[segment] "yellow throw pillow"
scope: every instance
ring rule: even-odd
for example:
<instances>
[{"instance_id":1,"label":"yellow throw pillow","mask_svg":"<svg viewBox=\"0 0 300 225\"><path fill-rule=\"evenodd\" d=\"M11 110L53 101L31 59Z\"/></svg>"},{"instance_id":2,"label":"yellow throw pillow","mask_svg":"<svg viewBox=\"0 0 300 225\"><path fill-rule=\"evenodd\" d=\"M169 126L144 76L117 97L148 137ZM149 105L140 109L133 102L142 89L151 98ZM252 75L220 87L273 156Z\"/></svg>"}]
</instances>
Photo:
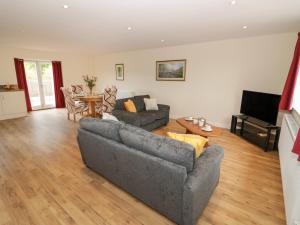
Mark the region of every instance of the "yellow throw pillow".
<instances>
[{"instance_id":1,"label":"yellow throw pillow","mask_svg":"<svg viewBox=\"0 0 300 225\"><path fill-rule=\"evenodd\" d=\"M132 100L128 99L130 100L126 100L128 101L124 102L124 106L126 110L126 111L131 112L132 112L136 113L137 111L135 106Z\"/></svg>"},{"instance_id":2,"label":"yellow throw pillow","mask_svg":"<svg viewBox=\"0 0 300 225\"><path fill-rule=\"evenodd\" d=\"M208 141L209 140L203 137L198 135L188 134L180 134L169 132L167 132L167 136L173 139L184 142L191 145L195 148L196 154L196 158L197 158L203 153L203 149L206 144Z\"/></svg>"}]
</instances>

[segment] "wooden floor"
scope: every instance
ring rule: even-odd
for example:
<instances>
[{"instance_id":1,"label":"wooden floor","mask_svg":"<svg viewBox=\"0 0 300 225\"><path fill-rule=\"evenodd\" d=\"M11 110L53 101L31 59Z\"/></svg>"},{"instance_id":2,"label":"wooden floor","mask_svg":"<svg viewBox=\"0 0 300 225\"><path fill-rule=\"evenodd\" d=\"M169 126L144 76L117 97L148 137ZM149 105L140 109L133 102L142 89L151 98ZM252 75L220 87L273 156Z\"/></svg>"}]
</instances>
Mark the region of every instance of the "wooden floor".
<instances>
[{"instance_id":1,"label":"wooden floor","mask_svg":"<svg viewBox=\"0 0 300 225\"><path fill-rule=\"evenodd\" d=\"M33 224L37 225L74 224L81 225L124 224L165 225L173 223L85 167L82 162L76 140L76 135L78 124L67 120L65 110L46 110L32 113L25 118L0 122L0 225L20 225ZM224 147L225 155L222 166L220 183L212 197L198 224L203 225L211 224L216 225L245 225L249 224L276 225L285 224L285 219L278 154L274 152L267 153L224 130L223 136L209 140ZM168 130L184 132L182 128L172 120L168 126L155 132L163 135Z\"/></svg>"}]
</instances>

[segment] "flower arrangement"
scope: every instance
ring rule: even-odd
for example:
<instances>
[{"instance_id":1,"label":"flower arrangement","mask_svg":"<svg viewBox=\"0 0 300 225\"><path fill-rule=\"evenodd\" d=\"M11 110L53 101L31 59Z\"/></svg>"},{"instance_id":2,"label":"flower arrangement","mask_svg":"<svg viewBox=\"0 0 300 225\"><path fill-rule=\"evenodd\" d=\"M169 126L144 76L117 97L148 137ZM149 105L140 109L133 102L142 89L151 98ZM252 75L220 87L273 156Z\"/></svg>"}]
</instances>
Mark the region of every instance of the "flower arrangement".
<instances>
[{"instance_id":1,"label":"flower arrangement","mask_svg":"<svg viewBox=\"0 0 300 225\"><path fill-rule=\"evenodd\" d=\"M93 87L96 85L97 77L93 76L92 76L87 75L83 76L83 79L90 90L90 94L92 94Z\"/></svg>"}]
</instances>

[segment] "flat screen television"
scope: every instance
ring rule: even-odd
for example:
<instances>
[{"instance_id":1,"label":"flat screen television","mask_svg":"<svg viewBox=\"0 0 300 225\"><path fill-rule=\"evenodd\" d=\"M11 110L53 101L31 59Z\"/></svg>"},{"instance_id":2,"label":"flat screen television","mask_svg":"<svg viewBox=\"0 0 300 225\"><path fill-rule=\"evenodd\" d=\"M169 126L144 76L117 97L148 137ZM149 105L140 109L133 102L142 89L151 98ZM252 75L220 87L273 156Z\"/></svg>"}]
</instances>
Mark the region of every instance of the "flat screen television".
<instances>
[{"instance_id":1,"label":"flat screen television","mask_svg":"<svg viewBox=\"0 0 300 225\"><path fill-rule=\"evenodd\" d=\"M278 113L279 104L281 96L279 95L252 91L244 90L243 93L241 107L239 112L243 114L266 122L271 124L276 125Z\"/></svg>"}]
</instances>

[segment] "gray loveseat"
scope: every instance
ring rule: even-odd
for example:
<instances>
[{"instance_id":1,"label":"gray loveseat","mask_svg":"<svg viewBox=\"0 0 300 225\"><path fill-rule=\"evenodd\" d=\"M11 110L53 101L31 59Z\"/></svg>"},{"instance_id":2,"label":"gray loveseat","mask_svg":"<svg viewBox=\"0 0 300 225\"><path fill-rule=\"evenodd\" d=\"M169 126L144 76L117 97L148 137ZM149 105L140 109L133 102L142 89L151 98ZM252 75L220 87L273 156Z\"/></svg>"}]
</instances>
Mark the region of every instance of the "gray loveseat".
<instances>
[{"instance_id":1,"label":"gray loveseat","mask_svg":"<svg viewBox=\"0 0 300 225\"><path fill-rule=\"evenodd\" d=\"M223 158L223 148L216 146L210 146L205 151L198 159L195 159L195 149L190 145L164 137L156 135L139 128L120 122L87 118L80 119L80 127L78 131L78 140L83 162L91 169L97 172L115 184L167 217L171 220L181 225L194 225L206 206L219 180L221 159Z\"/></svg>"},{"instance_id":2,"label":"gray loveseat","mask_svg":"<svg viewBox=\"0 0 300 225\"><path fill-rule=\"evenodd\" d=\"M169 122L169 115L170 107L167 105L158 104L158 110L156 110L146 111L144 102L144 98L150 98L150 96L148 95L138 95L140 96L135 96L131 98L119 99L116 102L116 104L112 114L118 118L118 120L119 120L132 125L143 128L144 129L150 131L165 125ZM136 107L137 111L137 113L130 112L126 111L123 103L129 99L131 99L134 103Z\"/></svg>"}]
</instances>

